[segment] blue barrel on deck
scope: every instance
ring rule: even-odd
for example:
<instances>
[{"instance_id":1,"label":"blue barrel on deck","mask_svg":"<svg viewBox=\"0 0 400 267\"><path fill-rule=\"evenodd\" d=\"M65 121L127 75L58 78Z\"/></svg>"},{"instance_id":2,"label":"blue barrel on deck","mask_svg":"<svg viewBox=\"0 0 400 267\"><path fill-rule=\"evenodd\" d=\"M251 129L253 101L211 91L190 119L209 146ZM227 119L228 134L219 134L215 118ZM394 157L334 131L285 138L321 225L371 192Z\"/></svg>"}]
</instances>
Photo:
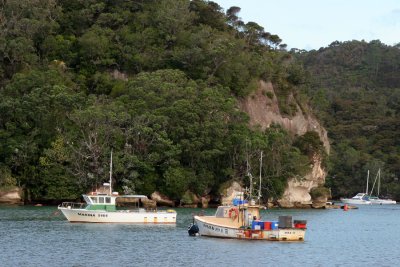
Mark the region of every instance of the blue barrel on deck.
<instances>
[{"instance_id":1,"label":"blue barrel on deck","mask_svg":"<svg viewBox=\"0 0 400 267\"><path fill-rule=\"evenodd\" d=\"M236 198L235 197L232 201L232 204L235 206L242 205L248 203L248 202L247 200L243 200Z\"/></svg>"},{"instance_id":2,"label":"blue barrel on deck","mask_svg":"<svg viewBox=\"0 0 400 267\"><path fill-rule=\"evenodd\" d=\"M263 221L255 220L253 221L252 222L252 230L263 230L264 228L264 223Z\"/></svg>"},{"instance_id":3,"label":"blue barrel on deck","mask_svg":"<svg viewBox=\"0 0 400 267\"><path fill-rule=\"evenodd\" d=\"M279 224L278 221L271 221L271 230L275 230L278 229Z\"/></svg>"},{"instance_id":4,"label":"blue barrel on deck","mask_svg":"<svg viewBox=\"0 0 400 267\"><path fill-rule=\"evenodd\" d=\"M252 224L251 229L253 229L253 231L256 227L257 224L258 226L258 222L254 220L253 222L252 220Z\"/></svg>"}]
</instances>

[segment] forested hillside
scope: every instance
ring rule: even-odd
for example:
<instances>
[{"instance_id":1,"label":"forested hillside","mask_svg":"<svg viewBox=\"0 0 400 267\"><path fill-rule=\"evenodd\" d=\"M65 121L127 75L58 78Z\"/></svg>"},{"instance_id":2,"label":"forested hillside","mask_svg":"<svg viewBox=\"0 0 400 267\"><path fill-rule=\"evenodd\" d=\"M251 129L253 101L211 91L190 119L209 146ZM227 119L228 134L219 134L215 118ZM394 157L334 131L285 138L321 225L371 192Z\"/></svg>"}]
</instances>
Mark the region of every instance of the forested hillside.
<instances>
[{"instance_id":1,"label":"forested hillside","mask_svg":"<svg viewBox=\"0 0 400 267\"><path fill-rule=\"evenodd\" d=\"M316 114L322 121L328 132L332 147L332 154L330 158L330 168L327 183L332 189L333 196L350 196L355 193L365 191L367 171L370 170L372 183L380 167L383 181L381 188L381 194L400 199L400 46L388 46L377 40L368 43L363 41L335 42L328 47L308 52L302 51L294 51L297 57L302 60L309 75L310 85L306 87Z\"/></svg>"},{"instance_id":2,"label":"forested hillside","mask_svg":"<svg viewBox=\"0 0 400 267\"><path fill-rule=\"evenodd\" d=\"M305 137L293 137L277 125L264 131L249 128L247 115L238 109L237 100L255 90L259 80L271 81L274 85L281 112L289 117L298 112L293 97L301 99L299 88L305 86L305 76L302 68L285 49L279 36L268 32L254 22L245 23L238 18L239 8L234 6L225 13L216 3L199 0L34 0L7 0L0 3L0 187L19 186L24 189L26 201L72 199L108 180L110 151L114 152L113 180L119 192L149 194L157 190L177 200L182 199L186 192L217 195L221 184L232 179L245 179L247 158L252 167L253 175L257 175L259 151L264 151L263 172L265 197L276 197L282 193L288 178L301 177L309 168L312 155L321 150L321 142L311 132ZM269 168L277 163L280 168Z\"/></svg>"}]
</instances>

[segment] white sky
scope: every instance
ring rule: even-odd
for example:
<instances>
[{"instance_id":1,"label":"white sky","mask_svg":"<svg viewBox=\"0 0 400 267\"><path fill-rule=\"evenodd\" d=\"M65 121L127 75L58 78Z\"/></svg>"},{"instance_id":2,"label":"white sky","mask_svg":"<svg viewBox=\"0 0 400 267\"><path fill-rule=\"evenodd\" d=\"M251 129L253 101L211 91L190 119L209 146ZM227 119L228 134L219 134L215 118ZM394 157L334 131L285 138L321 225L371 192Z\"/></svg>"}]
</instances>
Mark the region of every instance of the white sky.
<instances>
[{"instance_id":1,"label":"white sky","mask_svg":"<svg viewBox=\"0 0 400 267\"><path fill-rule=\"evenodd\" d=\"M272 34L276 34L283 40L282 43L288 44L288 49L292 48L296 48L309 50L327 46L336 40L341 41L362 40L369 41L378 39L382 42L388 45L392 45L400 43L400 0L212 0L220 5L225 11L232 6L237 6L241 8L239 16L245 23L251 21L255 22L264 28L265 31Z\"/></svg>"}]
</instances>

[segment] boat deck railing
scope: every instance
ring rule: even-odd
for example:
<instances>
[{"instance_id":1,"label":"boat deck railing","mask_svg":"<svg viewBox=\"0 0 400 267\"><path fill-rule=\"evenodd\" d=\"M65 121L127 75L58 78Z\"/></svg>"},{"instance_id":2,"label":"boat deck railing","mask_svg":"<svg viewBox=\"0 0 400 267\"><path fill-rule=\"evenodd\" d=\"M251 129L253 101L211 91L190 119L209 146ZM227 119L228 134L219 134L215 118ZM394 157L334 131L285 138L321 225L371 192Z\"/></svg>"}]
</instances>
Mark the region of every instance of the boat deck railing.
<instances>
[{"instance_id":1,"label":"boat deck railing","mask_svg":"<svg viewBox=\"0 0 400 267\"><path fill-rule=\"evenodd\" d=\"M83 209L88 205L85 203L69 202L63 202L63 203L59 205L59 207L71 209Z\"/></svg>"},{"instance_id":2,"label":"boat deck railing","mask_svg":"<svg viewBox=\"0 0 400 267\"><path fill-rule=\"evenodd\" d=\"M138 208L134 209L119 209L115 210L118 212L135 213L155 213L153 212L162 213L174 213L177 211L170 209L166 210L162 210L150 208Z\"/></svg>"}]
</instances>

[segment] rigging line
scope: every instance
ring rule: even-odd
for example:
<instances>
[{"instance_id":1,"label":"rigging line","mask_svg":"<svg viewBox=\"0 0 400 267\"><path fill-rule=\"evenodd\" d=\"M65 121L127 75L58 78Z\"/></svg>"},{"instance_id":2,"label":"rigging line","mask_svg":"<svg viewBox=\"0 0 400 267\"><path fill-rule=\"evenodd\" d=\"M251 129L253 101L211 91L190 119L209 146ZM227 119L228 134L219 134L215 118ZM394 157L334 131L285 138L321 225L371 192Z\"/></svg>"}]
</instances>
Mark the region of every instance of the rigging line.
<instances>
[{"instance_id":1,"label":"rigging line","mask_svg":"<svg viewBox=\"0 0 400 267\"><path fill-rule=\"evenodd\" d=\"M380 169L377 173L377 174L374 181L373 186L371 190L370 195L372 195L375 185L376 181L377 181L378 175L380 171ZM367 193L368 195L368 192Z\"/></svg>"},{"instance_id":2,"label":"rigging line","mask_svg":"<svg viewBox=\"0 0 400 267\"><path fill-rule=\"evenodd\" d=\"M380 186L381 180L380 169L379 167L378 174L379 174L378 178L379 176L378 180L378 184L377 197L379 197L380 191Z\"/></svg>"}]
</instances>

